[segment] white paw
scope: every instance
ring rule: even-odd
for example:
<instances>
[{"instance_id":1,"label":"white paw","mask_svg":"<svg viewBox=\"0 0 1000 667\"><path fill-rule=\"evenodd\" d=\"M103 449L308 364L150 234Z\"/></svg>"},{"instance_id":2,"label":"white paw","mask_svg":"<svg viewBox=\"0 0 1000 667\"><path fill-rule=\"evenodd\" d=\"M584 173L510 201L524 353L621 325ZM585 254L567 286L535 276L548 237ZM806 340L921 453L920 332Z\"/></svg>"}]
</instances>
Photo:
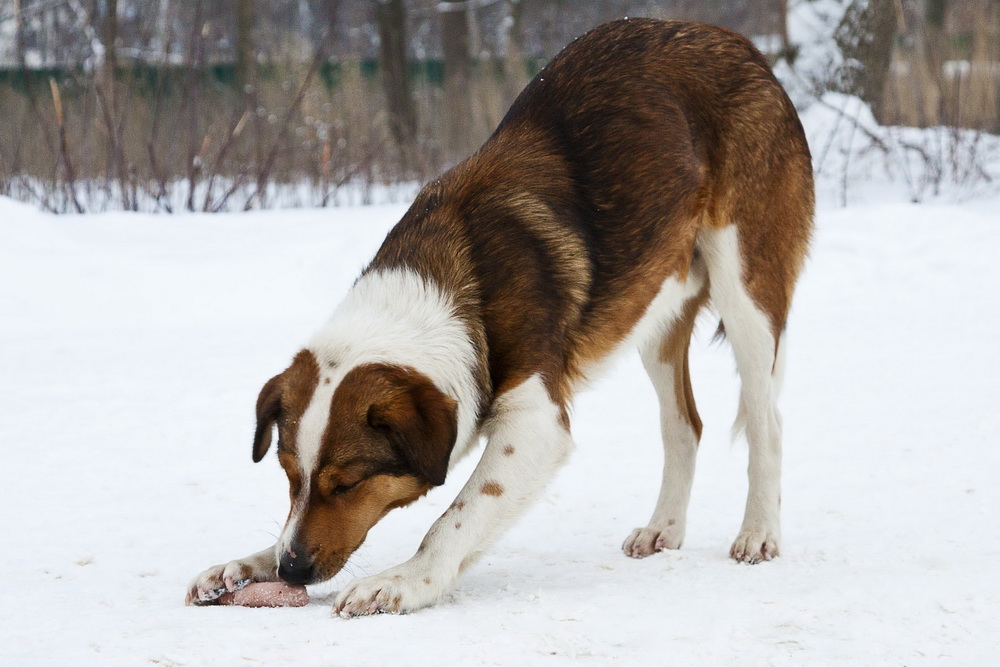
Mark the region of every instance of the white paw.
<instances>
[{"instance_id":1,"label":"white paw","mask_svg":"<svg viewBox=\"0 0 1000 667\"><path fill-rule=\"evenodd\" d=\"M737 537L730 550L730 555L735 561L756 564L764 561L768 561L779 555L778 537L776 531L762 530L743 530Z\"/></svg>"},{"instance_id":2,"label":"white paw","mask_svg":"<svg viewBox=\"0 0 1000 667\"><path fill-rule=\"evenodd\" d=\"M445 578L415 565L411 561L395 567L377 575L352 581L337 597L333 607L333 613L345 618L381 613L392 613L401 614L411 612L433 604L438 601L448 587L448 583Z\"/></svg>"},{"instance_id":3,"label":"white paw","mask_svg":"<svg viewBox=\"0 0 1000 667\"><path fill-rule=\"evenodd\" d=\"M638 528L634 530L624 542L622 548L625 554L634 558L643 558L666 549L679 549L683 543L684 535L684 527L676 524L661 529L653 527Z\"/></svg>"},{"instance_id":4,"label":"white paw","mask_svg":"<svg viewBox=\"0 0 1000 667\"><path fill-rule=\"evenodd\" d=\"M258 557L250 558L235 560L223 565L217 565L209 568L194 578L190 584L185 599L185 605L201 605L214 604L224 593L238 590L253 582L278 581L275 567L270 567Z\"/></svg>"}]
</instances>

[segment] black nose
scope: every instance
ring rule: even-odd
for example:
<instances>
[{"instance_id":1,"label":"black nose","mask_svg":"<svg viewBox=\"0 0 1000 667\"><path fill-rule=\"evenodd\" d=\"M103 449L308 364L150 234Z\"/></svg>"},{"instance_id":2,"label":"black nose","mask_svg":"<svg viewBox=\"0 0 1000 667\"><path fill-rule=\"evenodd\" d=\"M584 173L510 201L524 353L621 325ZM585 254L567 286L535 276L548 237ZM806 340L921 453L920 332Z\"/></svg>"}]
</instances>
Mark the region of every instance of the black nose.
<instances>
[{"instance_id":1,"label":"black nose","mask_svg":"<svg viewBox=\"0 0 1000 667\"><path fill-rule=\"evenodd\" d=\"M306 584L311 582L313 574L313 564L302 545L294 542L289 545L289 549L281 554L277 573L280 578L290 584Z\"/></svg>"}]
</instances>

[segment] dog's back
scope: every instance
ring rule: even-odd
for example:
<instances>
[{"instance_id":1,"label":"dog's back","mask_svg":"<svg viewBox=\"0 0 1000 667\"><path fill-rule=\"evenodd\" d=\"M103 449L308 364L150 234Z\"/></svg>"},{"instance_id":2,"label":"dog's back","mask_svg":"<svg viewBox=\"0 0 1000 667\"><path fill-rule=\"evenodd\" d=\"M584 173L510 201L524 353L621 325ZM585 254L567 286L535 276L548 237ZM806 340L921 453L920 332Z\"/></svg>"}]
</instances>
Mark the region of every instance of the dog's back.
<instances>
[{"instance_id":1,"label":"dog's back","mask_svg":"<svg viewBox=\"0 0 1000 667\"><path fill-rule=\"evenodd\" d=\"M495 388L515 383L541 366L554 381L573 382L623 341L635 327L668 276L686 277L699 253L696 241L700 230L737 226L750 294L768 316L776 340L785 324L794 283L805 255L812 224L813 192L809 150L794 108L756 47L738 34L711 25L627 18L600 27L569 44L523 91L488 142L474 156L425 188L395 232L403 247L394 249L391 236L373 268L429 256L468 257L493 319L486 328L520 360L494 354L492 373ZM464 228L460 239L451 230L429 235L435 219ZM433 274L455 263L449 259L423 269ZM551 368L544 358L566 361L560 368ZM455 283L455 276L438 275L439 282ZM413 253L415 242L426 247Z\"/></svg>"}]
</instances>

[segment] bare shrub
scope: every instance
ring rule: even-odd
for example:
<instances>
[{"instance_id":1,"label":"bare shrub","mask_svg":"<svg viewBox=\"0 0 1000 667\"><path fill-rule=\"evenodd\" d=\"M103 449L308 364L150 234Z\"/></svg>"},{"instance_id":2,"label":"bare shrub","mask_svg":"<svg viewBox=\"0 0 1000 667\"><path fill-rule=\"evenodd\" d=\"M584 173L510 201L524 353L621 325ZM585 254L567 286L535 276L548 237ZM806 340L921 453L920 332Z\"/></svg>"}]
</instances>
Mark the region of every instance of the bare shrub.
<instances>
[{"instance_id":1,"label":"bare shrub","mask_svg":"<svg viewBox=\"0 0 1000 667\"><path fill-rule=\"evenodd\" d=\"M829 93L816 100L815 108L808 110L810 142L813 149L818 188L834 195L841 205L847 205L855 195L879 194L887 181L903 183L910 201L919 203L942 195L958 201L998 190L997 166L1000 155L1000 137L977 130L945 126L926 128L880 125L864 102L855 97Z\"/></svg>"}]
</instances>

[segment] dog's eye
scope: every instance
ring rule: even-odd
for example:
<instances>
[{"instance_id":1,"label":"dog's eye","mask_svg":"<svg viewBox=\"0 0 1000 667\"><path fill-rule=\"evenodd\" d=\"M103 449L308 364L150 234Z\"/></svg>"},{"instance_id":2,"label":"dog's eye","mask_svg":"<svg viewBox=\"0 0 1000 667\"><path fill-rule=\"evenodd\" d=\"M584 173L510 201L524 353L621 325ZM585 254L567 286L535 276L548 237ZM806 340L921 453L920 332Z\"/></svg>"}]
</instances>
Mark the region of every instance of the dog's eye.
<instances>
[{"instance_id":1,"label":"dog's eye","mask_svg":"<svg viewBox=\"0 0 1000 667\"><path fill-rule=\"evenodd\" d=\"M345 493L351 490L357 486L359 482L354 483L345 485L339 485L335 487L331 490L330 495L337 495Z\"/></svg>"}]
</instances>

